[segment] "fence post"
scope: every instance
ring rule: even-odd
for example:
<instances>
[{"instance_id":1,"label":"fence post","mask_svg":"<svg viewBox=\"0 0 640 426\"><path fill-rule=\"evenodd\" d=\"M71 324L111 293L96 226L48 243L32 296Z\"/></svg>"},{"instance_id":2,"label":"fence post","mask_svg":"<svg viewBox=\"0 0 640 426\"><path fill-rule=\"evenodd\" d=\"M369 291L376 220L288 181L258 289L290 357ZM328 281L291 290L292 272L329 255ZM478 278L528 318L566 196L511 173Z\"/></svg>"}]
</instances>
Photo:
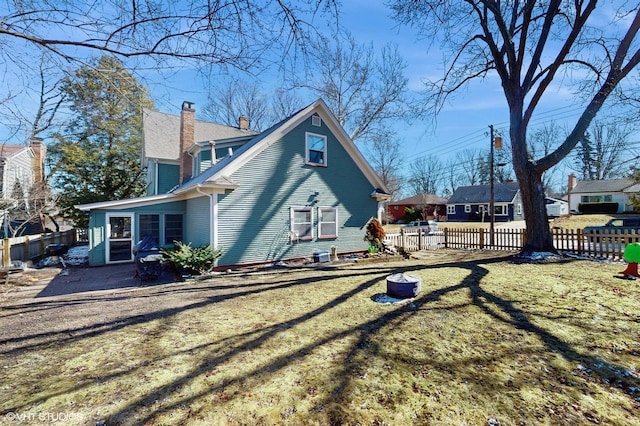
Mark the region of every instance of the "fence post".
<instances>
[{"instance_id":1,"label":"fence post","mask_svg":"<svg viewBox=\"0 0 640 426\"><path fill-rule=\"evenodd\" d=\"M479 228L479 248L482 249L484 248L484 228Z\"/></svg>"},{"instance_id":2,"label":"fence post","mask_svg":"<svg viewBox=\"0 0 640 426\"><path fill-rule=\"evenodd\" d=\"M30 240L28 236L26 236L23 245L23 254L22 258L26 261L30 259Z\"/></svg>"},{"instance_id":3,"label":"fence post","mask_svg":"<svg viewBox=\"0 0 640 426\"><path fill-rule=\"evenodd\" d=\"M8 238L3 239L3 267L8 268L11 264L11 255L10 251L11 247L10 242Z\"/></svg>"}]
</instances>

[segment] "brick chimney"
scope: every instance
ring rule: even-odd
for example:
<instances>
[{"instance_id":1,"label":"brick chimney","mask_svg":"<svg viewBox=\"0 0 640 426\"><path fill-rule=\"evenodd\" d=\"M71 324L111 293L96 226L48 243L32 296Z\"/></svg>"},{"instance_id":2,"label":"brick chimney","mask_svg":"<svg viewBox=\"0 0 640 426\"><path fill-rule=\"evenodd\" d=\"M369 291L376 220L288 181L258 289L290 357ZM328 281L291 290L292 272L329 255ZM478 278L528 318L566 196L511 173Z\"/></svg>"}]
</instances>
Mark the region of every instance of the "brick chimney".
<instances>
[{"instance_id":1,"label":"brick chimney","mask_svg":"<svg viewBox=\"0 0 640 426\"><path fill-rule=\"evenodd\" d=\"M192 157L187 152L191 146L195 145L195 107L193 102L184 101L182 105L180 133L180 183L183 183L191 178L193 174L193 170Z\"/></svg>"},{"instance_id":2,"label":"brick chimney","mask_svg":"<svg viewBox=\"0 0 640 426\"><path fill-rule=\"evenodd\" d=\"M45 178L45 171L44 173L45 166L46 146L43 142L41 138L33 137L30 141L30 146L34 154L33 167L33 173L34 183L38 184L44 182Z\"/></svg>"},{"instance_id":3,"label":"brick chimney","mask_svg":"<svg viewBox=\"0 0 640 426\"><path fill-rule=\"evenodd\" d=\"M247 117L245 116L240 116L238 120L239 124L239 126L238 126L240 130L248 130L249 126L249 121Z\"/></svg>"}]
</instances>

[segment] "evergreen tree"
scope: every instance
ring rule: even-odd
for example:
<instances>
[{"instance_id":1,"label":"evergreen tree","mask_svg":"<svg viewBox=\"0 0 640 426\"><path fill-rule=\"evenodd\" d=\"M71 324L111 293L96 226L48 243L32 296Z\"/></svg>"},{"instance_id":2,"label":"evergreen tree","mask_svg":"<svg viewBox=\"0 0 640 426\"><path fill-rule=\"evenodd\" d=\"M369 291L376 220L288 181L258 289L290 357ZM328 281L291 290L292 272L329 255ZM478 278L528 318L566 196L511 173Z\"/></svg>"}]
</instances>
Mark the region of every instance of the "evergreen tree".
<instances>
[{"instance_id":1,"label":"evergreen tree","mask_svg":"<svg viewBox=\"0 0 640 426\"><path fill-rule=\"evenodd\" d=\"M595 180L593 171L594 165L593 146L589 132L587 132L579 142L575 149L576 151L574 160L575 166L575 170L579 172L581 180Z\"/></svg>"},{"instance_id":2,"label":"evergreen tree","mask_svg":"<svg viewBox=\"0 0 640 426\"><path fill-rule=\"evenodd\" d=\"M144 178L140 163L142 127L142 109L154 107L146 89L125 69L120 61L112 57L103 56L76 70L74 75L63 80L63 89L67 96L73 116L63 133L54 135L56 140L50 147L49 153L53 162L53 185L59 193L59 206L64 216L75 221L80 228L88 225L86 216L73 207L78 204L136 197L144 194Z\"/></svg>"}]
</instances>

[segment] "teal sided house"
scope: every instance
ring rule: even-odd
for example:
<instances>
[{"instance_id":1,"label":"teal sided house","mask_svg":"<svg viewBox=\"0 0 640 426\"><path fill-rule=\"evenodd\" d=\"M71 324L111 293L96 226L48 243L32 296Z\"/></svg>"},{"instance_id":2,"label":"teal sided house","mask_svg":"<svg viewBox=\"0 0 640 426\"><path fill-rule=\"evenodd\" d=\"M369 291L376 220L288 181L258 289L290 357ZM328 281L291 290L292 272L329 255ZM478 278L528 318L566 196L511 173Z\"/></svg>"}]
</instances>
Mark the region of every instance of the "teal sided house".
<instances>
[{"instance_id":1,"label":"teal sided house","mask_svg":"<svg viewBox=\"0 0 640 426\"><path fill-rule=\"evenodd\" d=\"M223 137L207 135L205 140L196 141L198 124L192 104L184 103L179 125L169 127L158 134L157 138L169 138L177 148L178 159L165 147L166 153L151 158L149 121L145 122L143 163L149 170L150 195L139 198L81 205L76 207L90 213L90 242L89 259L91 266L133 261L132 246L146 235L153 236L162 246L170 246L176 241L183 241L195 247L209 245L223 250L218 266L264 263L312 256L314 252L328 250L334 245L339 253L365 251L368 244L363 240L366 224L371 217L380 217L384 210L383 203L389 196L383 184L322 100L318 100L260 134L246 130L243 125ZM160 188L171 188L167 193L161 193Z\"/></svg>"}]
</instances>

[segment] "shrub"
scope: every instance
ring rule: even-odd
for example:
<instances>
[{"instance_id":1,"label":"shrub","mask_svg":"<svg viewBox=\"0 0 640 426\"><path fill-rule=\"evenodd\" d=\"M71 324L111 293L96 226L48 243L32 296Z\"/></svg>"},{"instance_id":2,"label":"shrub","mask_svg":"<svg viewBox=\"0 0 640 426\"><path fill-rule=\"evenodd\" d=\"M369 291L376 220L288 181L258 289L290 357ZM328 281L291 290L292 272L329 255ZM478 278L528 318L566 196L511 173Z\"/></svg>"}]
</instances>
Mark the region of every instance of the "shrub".
<instances>
[{"instance_id":1,"label":"shrub","mask_svg":"<svg viewBox=\"0 0 640 426\"><path fill-rule=\"evenodd\" d=\"M378 250L382 248L382 242L386 234L384 229L380 221L376 218L371 218L368 222L366 226L366 231L365 235L364 240L369 242L370 246L374 247Z\"/></svg>"},{"instance_id":2,"label":"shrub","mask_svg":"<svg viewBox=\"0 0 640 426\"><path fill-rule=\"evenodd\" d=\"M580 203L578 206L578 211L585 214L613 214L617 213L618 209L618 203L612 202L608 202L604 203Z\"/></svg>"},{"instance_id":3,"label":"shrub","mask_svg":"<svg viewBox=\"0 0 640 426\"><path fill-rule=\"evenodd\" d=\"M416 211L416 209L411 207L405 207L403 219L405 223L408 223L415 220L419 220L422 219L420 212Z\"/></svg>"},{"instance_id":4,"label":"shrub","mask_svg":"<svg viewBox=\"0 0 640 426\"><path fill-rule=\"evenodd\" d=\"M213 249L210 245L196 248L192 248L190 244L186 244L182 242L177 241L172 249L163 249L162 252L165 257L175 265L184 269L194 271L201 274L211 271L215 265L216 260L222 255L222 249Z\"/></svg>"}]
</instances>

